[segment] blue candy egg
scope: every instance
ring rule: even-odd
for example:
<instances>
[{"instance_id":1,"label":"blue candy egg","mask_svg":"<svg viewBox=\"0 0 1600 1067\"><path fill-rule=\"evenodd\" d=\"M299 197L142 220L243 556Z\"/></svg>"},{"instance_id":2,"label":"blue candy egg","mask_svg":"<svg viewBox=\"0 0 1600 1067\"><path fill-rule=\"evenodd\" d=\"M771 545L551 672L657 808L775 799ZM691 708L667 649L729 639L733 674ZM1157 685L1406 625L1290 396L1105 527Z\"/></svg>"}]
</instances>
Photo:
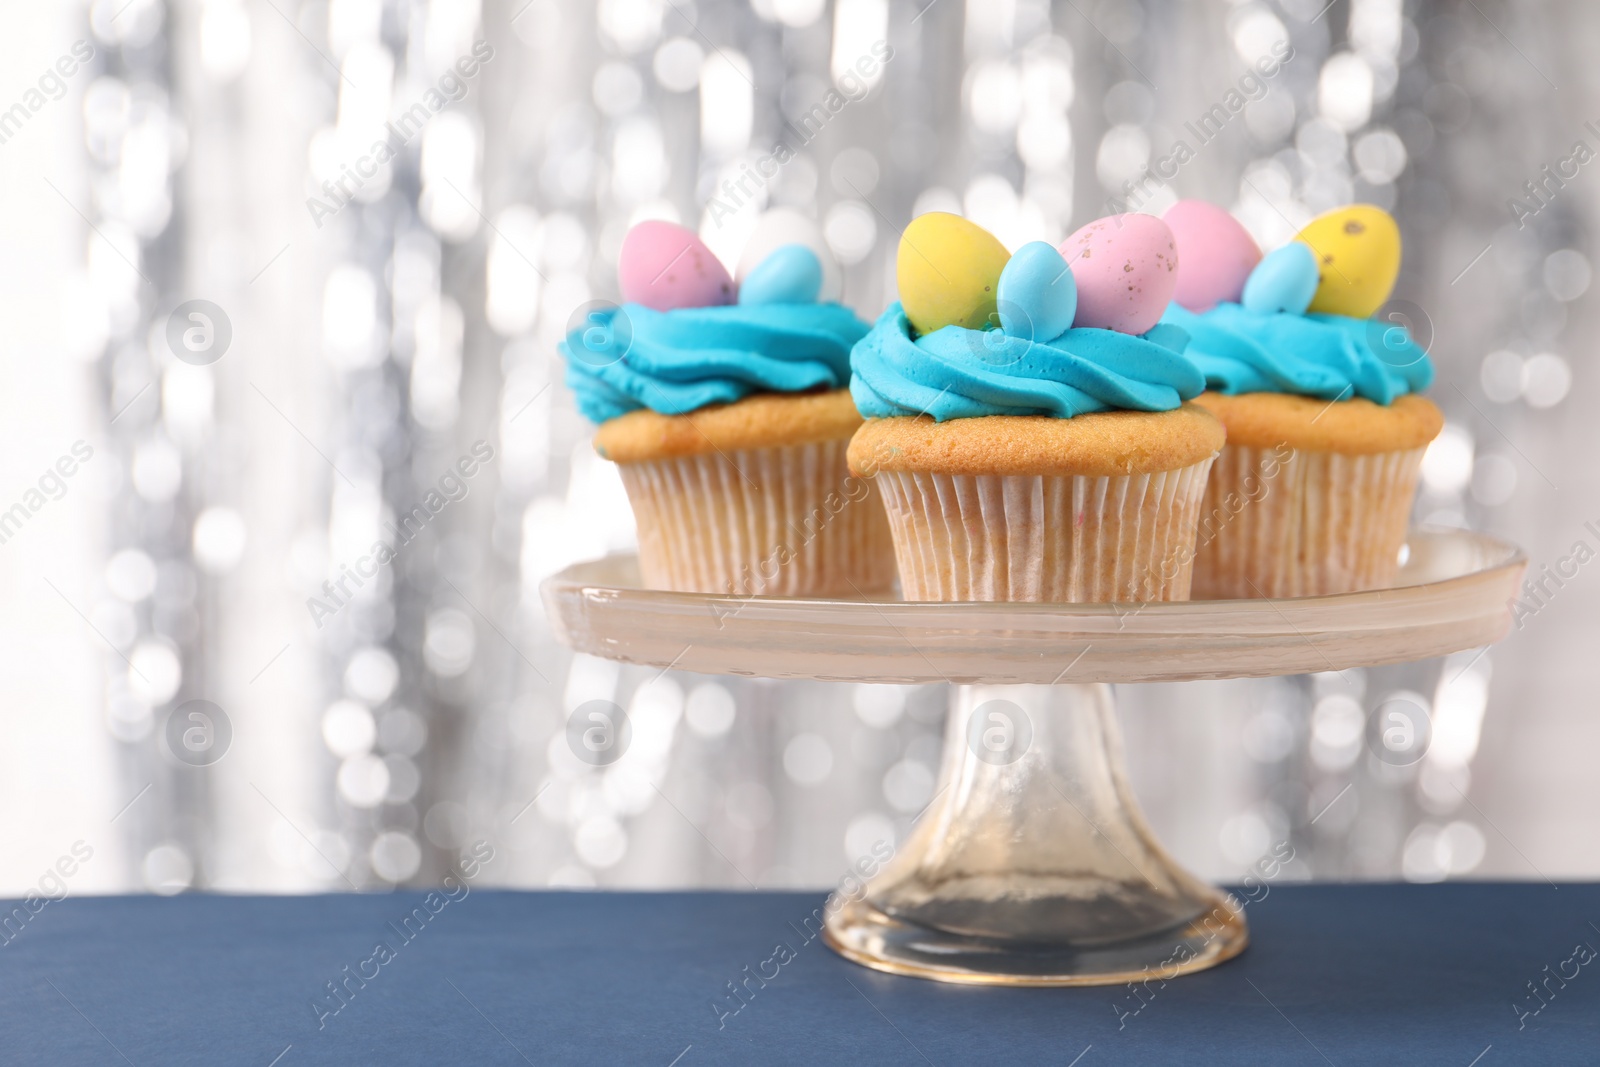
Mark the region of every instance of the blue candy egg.
<instances>
[{"instance_id":1,"label":"blue candy egg","mask_svg":"<svg viewBox=\"0 0 1600 1067\"><path fill-rule=\"evenodd\" d=\"M816 302L823 280L823 267L816 253L803 245L792 244L779 247L752 269L739 286L738 305L783 304L806 304Z\"/></svg>"},{"instance_id":2,"label":"blue candy egg","mask_svg":"<svg viewBox=\"0 0 1600 1067\"><path fill-rule=\"evenodd\" d=\"M1001 327L1006 334L1041 343L1056 339L1071 328L1078 304L1076 279L1061 253L1049 243L1038 241L1023 245L1007 262L1000 275L997 286L997 308Z\"/></svg>"},{"instance_id":3,"label":"blue candy egg","mask_svg":"<svg viewBox=\"0 0 1600 1067\"><path fill-rule=\"evenodd\" d=\"M1247 310L1262 314L1280 313L1303 314L1309 306L1319 284L1319 271L1315 253L1304 243L1293 241L1266 255L1250 274L1244 286L1241 303Z\"/></svg>"}]
</instances>

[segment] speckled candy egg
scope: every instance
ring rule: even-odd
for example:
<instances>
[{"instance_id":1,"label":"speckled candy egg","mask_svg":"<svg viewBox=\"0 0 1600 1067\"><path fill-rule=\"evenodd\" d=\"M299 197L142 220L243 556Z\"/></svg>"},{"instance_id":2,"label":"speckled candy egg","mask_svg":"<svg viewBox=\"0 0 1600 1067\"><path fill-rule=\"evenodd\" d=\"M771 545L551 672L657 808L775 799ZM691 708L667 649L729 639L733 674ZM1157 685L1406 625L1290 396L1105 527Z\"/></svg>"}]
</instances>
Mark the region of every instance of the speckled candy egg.
<instances>
[{"instance_id":1,"label":"speckled candy egg","mask_svg":"<svg viewBox=\"0 0 1600 1067\"><path fill-rule=\"evenodd\" d=\"M1316 255L1320 278L1309 311L1368 319L1386 302L1393 289L1401 264L1401 239L1397 224L1387 212L1373 205L1359 204L1325 213L1312 221L1295 238L1309 246Z\"/></svg>"},{"instance_id":2,"label":"speckled candy egg","mask_svg":"<svg viewBox=\"0 0 1600 1067\"><path fill-rule=\"evenodd\" d=\"M1071 235L1059 247L1076 279L1078 303L1074 326L1107 329L1130 334L1143 334L1156 325L1172 299L1178 277L1178 255L1172 232L1158 217L1131 212L1094 221Z\"/></svg>"},{"instance_id":3,"label":"speckled candy egg","mask_svg":"<svg viewBox=\"0 0 1600 1067\"><path fill-rule=\"evenodd\" d=\"M775 208L760 215L745 244L735 272L736 279L742 285L750 273L776 251L784 246L799 245L812 250L822 268L822 281L818 301L839 302L842 291L841 271L816 222L802 213L790 208Z\"/></svg>"},{"instance_id":4,"label":"speckled candy egg","mask_svg":"<svg viewBox=\"0 0 1600 1067\"><path fill-rule=\"evenodd\" d=\"M1239 302L1251 271L1263 257L1254 239L1228 211L1209 202L1193 199L1177 201L1161 217L1173 234L1180 260L1173 300L1190 311L1203 312L1222 302Z\"/></svg>"},{"instance_id":5,"label":"speckled candy egg","mask_svg":"<svg viewBox=\"0 0 1600 1067\"><path fill-rule=\"evenodd\" d=\"M680 308L716 306L733 303L735 286L726 269L695 233L680 225L652 219L634 226L624 238L618 260L619 287L623 300L662 311Z\"/></svg>"},{"instance_id":6,"label":"speckled candy egg","mask_svg":"<svg viewBox=\"0 0 1600 1067\"><path fill-rule=\"evenodd\" d=\"M962 217L944 212L930 212L914 218L904 231L897 255L897 278L901 304L911 324L919 334L927 334L950 324L977 330L996 324L990 320L996 311L999 275L1010 257L1005 247L990 233Z\"/></svg>"}]
</instances>

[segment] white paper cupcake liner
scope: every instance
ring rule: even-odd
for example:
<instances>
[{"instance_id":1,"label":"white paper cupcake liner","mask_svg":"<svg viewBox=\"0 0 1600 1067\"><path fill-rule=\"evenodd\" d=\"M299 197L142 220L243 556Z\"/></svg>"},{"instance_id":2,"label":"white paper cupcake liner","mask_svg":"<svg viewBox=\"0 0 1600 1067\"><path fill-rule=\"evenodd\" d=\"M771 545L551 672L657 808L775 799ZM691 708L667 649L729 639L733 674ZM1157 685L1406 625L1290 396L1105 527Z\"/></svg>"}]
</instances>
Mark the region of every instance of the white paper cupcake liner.
<instances>
[{"instance_id":1,"label":"white paper cupcake liner","mask_svg":"<svg viewBox=\"0 0 1600 1067\"><path fill-rule=\"evenodd\" d=\"M819 443L715 453L620 464L620 471L637 521L640 566L644 583L654 589L741 595L844 596L887 589L894 582L893 557L883 510L871 481L850 475L846 463L847 439Z\"/></svg>"},{"instance_id":2,"label":"white paper cupcake liner","mask_svg":"<svg viewBox=\"0 0 1600 1067\"><path fill-rule=\"evenodd\" d=\"M1189 592L1195 525L1212 459L1173 471L1119 476L981 476L881 471L876 477L888 516L905 600L937 601L1125 602L1187 599Z\"/></svg>"},{"instance_id":3,"label":"white paper cupcake liner","mask_svg":"<svg viewBox=\"0 0 1600 1067\"><path fill-rule=\"evenodd\" d=\"M1197 599L1312 596L1386 587L1394 582L1424 448L1363 455L1226 445L1213 468L1199 516L1192 596Z\"/></svg>"}]
</instances>

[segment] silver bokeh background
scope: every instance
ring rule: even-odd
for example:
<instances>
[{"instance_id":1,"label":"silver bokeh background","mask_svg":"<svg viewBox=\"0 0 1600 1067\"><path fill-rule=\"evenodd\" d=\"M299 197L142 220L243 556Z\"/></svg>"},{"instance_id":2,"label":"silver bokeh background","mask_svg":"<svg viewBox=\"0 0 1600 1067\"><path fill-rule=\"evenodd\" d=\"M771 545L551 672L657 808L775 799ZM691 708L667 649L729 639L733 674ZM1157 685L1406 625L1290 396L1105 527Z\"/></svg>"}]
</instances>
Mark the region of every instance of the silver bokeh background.
<instances>
[{"instance_id":1,"label":"silver bokeh background","mask_svg":"<svg viewBox=\"0 0 1600 1067\"><path fill-rule=\"evenodd\" d=\"M553 348L579 305L614 295L615 253L630 222L664 216L694 226L730 261L762 208L787 204L817 217L845 270L845 300L870 320L892 296L896 231L923 209L961 210L1015 247L1127 206L1158 212L1180 195L1223 202L1270 248L1319 211L1360 199L1392 208L1406 236L1399 296L1436 358L1448 428L1428 456L1417 518L1502 533L1560 574L1520 608L1518 629L1493 651L1339 677L1122 688L1128 760L1151 822L1179 859L1211 878L1238 878L1264 850L1288 838L1299 879L1600 876L1600 721L1594 713L1596 493L1591 265L1600 100L1587 51L1600 10L1569 2L936 0L928 5L867 0L100 0L15 7L0 38L0 159L5 389L0 395L0 587L5 742L0 757L0 892L22 894L78 839L94 847L72 891L340 891L436 881L470 841L496 845L485 879L512 886L826 886L877 840L902 835L933 790L945 696L937 689L713 679L574 658L552 640L536 595L539 580L572 561L631 545L631 517L615 474L591 454ZM1381 765L1362 742L1367 718L1399 692L1431 713L1432 747L1407 770ZM567 714L590 699L628 708L632 747L615 766L590 768L567 746ZM182 361L167 340L173 309L196 299L220 308L232 341ZM781 142L794 154L770 181L735 183ZM883 40L894 52L864 86L842 75ZM1251 64L1287 41L1294 53L1271 77L1251 79ZM409 540L385 530L421 504L428 522Z\"/></svg>"}]
</instances>

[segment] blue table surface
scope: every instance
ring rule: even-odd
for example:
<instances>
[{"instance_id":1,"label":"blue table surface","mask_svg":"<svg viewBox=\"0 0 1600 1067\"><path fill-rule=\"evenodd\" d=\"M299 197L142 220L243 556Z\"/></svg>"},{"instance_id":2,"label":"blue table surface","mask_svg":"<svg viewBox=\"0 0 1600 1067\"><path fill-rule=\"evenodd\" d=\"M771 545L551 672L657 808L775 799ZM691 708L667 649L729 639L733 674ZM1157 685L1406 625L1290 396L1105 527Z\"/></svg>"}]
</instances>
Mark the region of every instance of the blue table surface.
<instances>
[{"instance_id":1,"label":"blue table surface","mask_svg":"<svg viewBox=\"0 0 1600 1067\"><path fill-rule=\"evenodd\" d=\"M454 902L413 893L303 897L68 898L7 927L0 950L0 1063L9 1064L588 1064L834 1063L1267 1064L1597 1064L1600 1058L1600 884L1279 885L1248 909L1254 944L1236 961L1135 994L1126 987L1028 990L955 986L878 974L844 962L807 933L821 893L608 893L472 891ZM730 999L728 983L774 974L745 982L743 1000Z\"/></svg>"}]
</instances>

